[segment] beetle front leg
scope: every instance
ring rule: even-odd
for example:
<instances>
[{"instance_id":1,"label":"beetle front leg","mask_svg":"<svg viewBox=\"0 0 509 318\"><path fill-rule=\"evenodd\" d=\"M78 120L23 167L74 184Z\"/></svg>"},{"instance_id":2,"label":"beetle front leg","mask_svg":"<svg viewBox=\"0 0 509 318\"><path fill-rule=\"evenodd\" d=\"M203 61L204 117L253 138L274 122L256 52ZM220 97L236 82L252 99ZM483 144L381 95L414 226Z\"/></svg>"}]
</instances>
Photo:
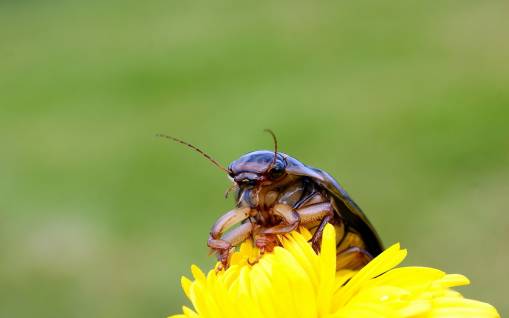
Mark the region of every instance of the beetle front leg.
<instances>
[{"instance_id":1,"label":"beetle front leg","mask_svg":"<svg viewBox=\"0 0 509 318\"><path fill-rule=\"evenodd\" d=\"M248 207L243 207L241 208L237 208L230 211L225 214L218 219L215 223L211 229L210 236L213 239L219 239L223 233L234 225L239 223L246 219L250 216L251 209Z\"/></svg>"},{"instance_id":2,"label":"beetle front leg","mask_svg":"<svg viewBox=\"0 0 509 318\"><path fill-rule=\"evenodd\" d=\"M250 215L251 209L247 207L233 209L222 216L221 216L212 227L208 241L208 246L218 253L218 260L222 262L224 266L227 266L228 258L231 248L236 245L236 237L242 234L237 232L240 228L244 229L246 227L240 226L232 231L232 234L228 233L221 239L223 233L233 226L247 219Z\"/></svg>"},{"instance_id":3,"label":"beetle front leg","mask_svg":"<svg viewBox=\"0 0 509 318\"><path fill-rule=\"evenodd\" d=\"M238 245L248 238L251 234L253 229L253 224L250 222L246 222L238 227L227 232L224 235L221 239L215 239L209 238L208 242L208 246L217 252L218 256L218 260L222 263L222 268L228 268L228 263L229 255L232 248Z\"/></svg>"},{"instance_id":4,"label":"beetle front leg","mask_svg":"<svg viewBox=\"0 0 509 318\"><path fill-rule=\"evenodd\" d=\"M322 202L303 207L304 208L297 209L297 213L299 214L301 220L301 224L304 225L318 221L321 221L311 240L312 246L316 253L320 250L320 243L325 226L328 222L332 220L334 213L333 208L330 202Z\"/></svg>"}]
</instances>

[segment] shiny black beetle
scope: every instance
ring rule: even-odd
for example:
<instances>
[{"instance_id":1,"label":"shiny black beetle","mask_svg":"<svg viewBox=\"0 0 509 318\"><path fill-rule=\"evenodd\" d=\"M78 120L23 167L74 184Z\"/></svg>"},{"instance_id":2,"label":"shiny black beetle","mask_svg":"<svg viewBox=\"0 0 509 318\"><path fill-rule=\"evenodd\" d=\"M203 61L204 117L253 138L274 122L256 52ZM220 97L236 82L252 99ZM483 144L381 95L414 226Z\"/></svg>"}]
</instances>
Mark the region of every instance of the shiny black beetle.
<instances>
[{"instance_id":1,"label":"shiny black beetle","mask_svg":"<svg viewBox=\"0 0 509 318\"><path fill-rule=\"evenodd\" d=\"M337 267L355 269L362 267L383 251L382 243L372 225L359 207L337 181L324 171L303 164L299 161L277 150L277 142L274 134L269 130L274 139L275 151L260 150L248 153L231 163L226 170L220 164L195 146L171 136L160 135L188 146L199 152L228 174L236 191L236 205L234 209L221 216L212 227L208 241L208 246L217 253L223 267L227 267L229 256L233 248L251 237L262 254L266 251L270 251L278 244L277 235L290 232L301 226L308 228L313 234L311 242L316 252L320 249L321 236L326 223L335 225L337 240Z\"/></svg>"}]
</instances>

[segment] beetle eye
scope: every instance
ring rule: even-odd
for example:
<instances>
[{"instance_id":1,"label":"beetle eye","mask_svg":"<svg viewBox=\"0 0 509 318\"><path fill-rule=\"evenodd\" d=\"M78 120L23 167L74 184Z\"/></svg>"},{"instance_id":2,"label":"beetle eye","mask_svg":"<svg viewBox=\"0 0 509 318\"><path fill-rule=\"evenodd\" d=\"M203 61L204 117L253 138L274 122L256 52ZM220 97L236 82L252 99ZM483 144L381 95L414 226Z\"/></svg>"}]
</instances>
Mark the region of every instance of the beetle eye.
<instances>
[{"instance_id":1,"label":"beetle eye","mask_svg":"<svg viewBox=\"0 0 509 318\"><path fill-rule=\"evenodd\" d=\"M269 171L269 178L273 180L278 178L282 176L283 175L285 170L283 166L281 165L275 164Z\"/></svg>"}]
</instances>

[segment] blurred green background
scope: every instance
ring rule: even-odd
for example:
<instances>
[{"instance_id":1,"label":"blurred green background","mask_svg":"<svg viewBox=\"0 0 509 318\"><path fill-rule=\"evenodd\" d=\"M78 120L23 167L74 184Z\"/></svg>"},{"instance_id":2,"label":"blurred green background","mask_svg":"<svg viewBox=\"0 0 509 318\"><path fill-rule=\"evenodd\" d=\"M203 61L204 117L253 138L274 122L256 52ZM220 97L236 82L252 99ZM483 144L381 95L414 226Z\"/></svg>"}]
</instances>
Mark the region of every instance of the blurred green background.
<instances>
[{"instance_id":1,"label":"blurred green background","mask_svg":"<svg viewBox=\"0 0 509 318\"><path fill-rule=\"evenodd\" d=\"M467 296L494 303L503 315L509 313L507 297L509 252L509 1L237 1L4 1L0 2L0 317L162 317L179 311L186 302L180 288L180 275L188 275L191 262L207 268L215 261L207 256L206 239L211 224L233 204L222 196L229 183L220 171L187 148L153 137L157 132L169 133L199 145L225 165L249 150L272 148L271 137L261 131L269 126L278 134L281 150L334 175L365 210L387 244L399 242L410 251L406 264L432 266L471 277L473 285L460 290Z\"/></svg>"}]
</instances>

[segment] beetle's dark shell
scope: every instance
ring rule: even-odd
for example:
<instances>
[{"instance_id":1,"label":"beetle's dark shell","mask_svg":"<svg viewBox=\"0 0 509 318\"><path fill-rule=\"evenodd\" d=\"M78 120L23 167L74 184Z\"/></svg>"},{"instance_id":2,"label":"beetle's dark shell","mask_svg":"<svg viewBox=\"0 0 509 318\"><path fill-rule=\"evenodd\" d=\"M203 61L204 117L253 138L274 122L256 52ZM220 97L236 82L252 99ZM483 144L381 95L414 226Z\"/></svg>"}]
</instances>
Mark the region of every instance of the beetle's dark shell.
<instances>
[{"instance_id":1,"label":"beetle's dark shell","mask_svg":"<svg viewBox=\"0 0 509 318\"><path fill-rule=\"evenodd\" d=\"M265 171L267 166L274 160L274 152L266 150L260 150L258 151L254 151L246 154L231 163L228 168L233 174L238 174L242 172L252 172L261 173ZM284 154L278 152L277 156L277 160L285 160Z\"/></svg>"},{"instance_id":2,"label":"beetle's dark shell","mask_svg":"<svg viewBox=\"0 0 509 318\"><path fill-rule=\"evenodd\" d=\"M335 179L326 172L322 170L314 168L311 168L322 175L325 181L315 180L315 181L327 190L330 195L334 198L339 211L334 211L343 219L356 231L360 234L367 248L367 251L373 256L380 254L383 250L383 246L380 238L372 225L360 208L351 198L348 193L343 189Z\"/></svg>"}]
</instances>

